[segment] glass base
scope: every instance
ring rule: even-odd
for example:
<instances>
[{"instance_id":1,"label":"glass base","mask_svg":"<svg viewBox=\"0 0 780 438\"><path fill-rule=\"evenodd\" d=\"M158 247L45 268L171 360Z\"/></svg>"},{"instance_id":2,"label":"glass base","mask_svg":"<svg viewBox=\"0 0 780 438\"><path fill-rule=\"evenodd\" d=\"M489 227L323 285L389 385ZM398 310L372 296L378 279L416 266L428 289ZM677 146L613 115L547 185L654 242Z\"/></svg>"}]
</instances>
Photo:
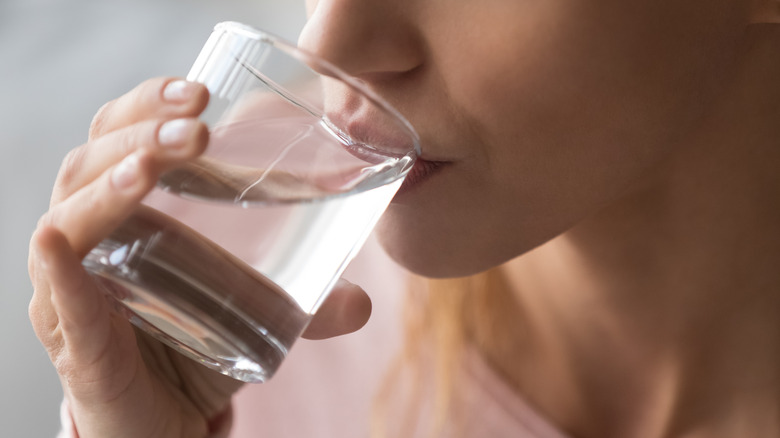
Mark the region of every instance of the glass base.
<instances>
[{"instance_id":1,"label":"glass base","mask_svg":"<svg viewBox=\"0 0 780 438\"><path fill-rule=\"evenodd\" d=\"M213 302L212 306L220 316L216 318L190 306L178 306L160 299L154 295L119 278L110 278L103 272L97 278L103 290L121 309L131 323L173 349L211 369L238 380L250 383L261 383L270 379L287 354L287 349L270 336L265 328L247 324L240 316L230 316L219 303ZM252 339L241 339L241 334Z\"/></svg>"},{"instance_id":2,"label":"glass base","mask_svg":"<svg viewBox=\"0 0 780 438\"><path fill-rule=\"evenodd\" d=\"M105 292L127 310L127 316L137 326L178 351L213 369L236 379L248 382L263 382L274 374L292 345L304 330L311 318L284 290L253 268L174 219L150 208L140 208L93 249L81 263L100 283Z\"/></svg>"}]
</instances>

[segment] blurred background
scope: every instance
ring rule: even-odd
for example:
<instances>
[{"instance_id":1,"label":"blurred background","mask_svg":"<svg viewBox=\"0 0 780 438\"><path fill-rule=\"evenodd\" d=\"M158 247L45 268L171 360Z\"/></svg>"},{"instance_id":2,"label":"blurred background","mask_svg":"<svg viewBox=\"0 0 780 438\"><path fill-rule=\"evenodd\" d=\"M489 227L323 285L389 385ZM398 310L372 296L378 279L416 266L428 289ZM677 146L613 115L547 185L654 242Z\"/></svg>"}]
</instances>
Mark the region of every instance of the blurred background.
<instances>
[{"instance_id":1,"label":"blurred background","mask_svg":"<svg viewBox=\"0 0 780 438\"><path fill-rule=\"evenodd\" d=\"M54 437L58 429L58 410L62 394L53 368L32 330L27 315L27 306L33 290L27 274L27 246L38 217L46 211L51 188L61 161L68 150L84 142L92 116L102 104L124 93L146 78L165 75L184 76L215 23L227 20L242 21L295 41L305 19L303 0L0 0L0 202L0 352L0 423L3 437Z\"/></svg>"}]
</instances>

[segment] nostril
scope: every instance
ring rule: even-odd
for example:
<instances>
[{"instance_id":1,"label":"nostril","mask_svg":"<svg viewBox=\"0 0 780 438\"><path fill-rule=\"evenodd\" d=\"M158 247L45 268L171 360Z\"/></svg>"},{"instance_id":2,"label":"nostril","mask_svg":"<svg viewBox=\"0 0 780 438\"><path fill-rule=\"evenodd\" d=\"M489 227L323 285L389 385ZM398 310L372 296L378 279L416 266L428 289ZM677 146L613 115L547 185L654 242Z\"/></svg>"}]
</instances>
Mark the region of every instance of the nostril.
<instances>
[{"instance_id":1,"label":"nostril","mask_svg":"<svg viewBox=\"0 0 780 438\"><path fill-rule=\"evenodd\" d=\"M301 48L332 63L351 75L369 81L373 78L383 78L413 70L422 64L424 52L411 23L402 12L387 13L385 8L364 0L321 0L302 31L298 43ZM380 2L385 5L392 5L392 2Z\"/></svg>"}]
</instances>

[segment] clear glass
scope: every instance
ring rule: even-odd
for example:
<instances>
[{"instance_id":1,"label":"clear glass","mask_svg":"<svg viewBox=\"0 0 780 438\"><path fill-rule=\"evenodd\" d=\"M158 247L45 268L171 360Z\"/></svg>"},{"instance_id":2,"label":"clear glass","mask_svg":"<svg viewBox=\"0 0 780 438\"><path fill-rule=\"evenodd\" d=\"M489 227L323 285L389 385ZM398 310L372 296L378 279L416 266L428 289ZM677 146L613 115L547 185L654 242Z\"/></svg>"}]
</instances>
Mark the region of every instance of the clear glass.
<instances>
[{"instance_id":1,"label":"clear glass","mask_svg":"<svg viewBox=\"0 0 780 438\"><path fill-rule=\"evenodd\" d=\"M86 257L83 263L133 323L184 354L231 377L248 382L262 382L271 377L387 207L419 153L419 142L413 128L385 101L329 63L322 61L271 35L237 23L218 23L188 75L188 79L206 84L212 96L202 117L212 133L204 156L163 175L158 187L135 213Z\"/></svg>"}]
</instances>

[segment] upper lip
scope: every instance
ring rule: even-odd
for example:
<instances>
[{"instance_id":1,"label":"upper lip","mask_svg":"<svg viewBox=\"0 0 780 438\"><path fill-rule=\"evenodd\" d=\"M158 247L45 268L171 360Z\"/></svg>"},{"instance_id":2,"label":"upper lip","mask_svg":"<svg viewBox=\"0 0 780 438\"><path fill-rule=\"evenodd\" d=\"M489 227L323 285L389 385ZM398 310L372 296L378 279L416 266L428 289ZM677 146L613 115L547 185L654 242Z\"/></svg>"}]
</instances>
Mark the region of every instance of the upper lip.
<instances>
[{"instance_id":1,"label":"upper lip","mask_svg":"<svg viewBox=\"0 0 780 438\"><path fill-rule=\"evenodd\" d=\"M389 129L383 129L375 123L371 123L359 118L354 118L345 123L341 121L336 122L328 115L329 121L335 125L330 128L337 130L337 134L346 136L346 140L350 142L348 146L349 151L365 160L370 160L373 154L361 152L366 145L370 149L377 150L385 154L392 153L401 156L409 155L414 149L413 142L420 142L415 133L400 134L396 131L391 133ZM451 162L451 160L428 153L422 145L423 150L415 157L419 161L441 164Z\"/></svg>"},{"instance_id":2,"label":"upper lip","mask_svg":"<svg viewBox=\"0 0 780 438\"><path fill-rule=\"evenodd\" d=\"M408 127L389 114L373 106L359 100L347 98L346 100L326 110L326 117L337 131L356 143L363 143L382 152L391 152L402 156L407 155L414 151L419 153L417 158L424 161L444 163L454 161L430 150L431 143L422 140L423 136L417 133L412 126Z\"/></svg>"},{"instance_id":3,"label":"upper lip","mask_svg":"<svg viewBox=\"0 0 780 438\"><path fill-rule=\"evenodd\" d=\"M337 133L346 136L349 141L356 143L361 143L383 152L396 154L401 156L409 154L419 149L419 140L415 132L406 130L403 126L393 124L378 117L365 118L335 113L327 114L328 119Z\"/></svg>"},{"instance_id":4,"label":"upper lip","mask_svg":"<svg viewBox=\"0 0 780 438\"><path fill-rule=\"evenodd\" d=\"M352 119L340 128L352 141L359 143L363 143L369 146L377 148L385 152L395 152L401 155L406 155L414 150L413 142L419 142L421 151L417 159L430 162L446 163L453 160L432 153L426 147L427 143L422 141L415 133L409 133L399 134L398 131L392 132L388 129L362 119Z\"/></svg>"}]
</instances>

